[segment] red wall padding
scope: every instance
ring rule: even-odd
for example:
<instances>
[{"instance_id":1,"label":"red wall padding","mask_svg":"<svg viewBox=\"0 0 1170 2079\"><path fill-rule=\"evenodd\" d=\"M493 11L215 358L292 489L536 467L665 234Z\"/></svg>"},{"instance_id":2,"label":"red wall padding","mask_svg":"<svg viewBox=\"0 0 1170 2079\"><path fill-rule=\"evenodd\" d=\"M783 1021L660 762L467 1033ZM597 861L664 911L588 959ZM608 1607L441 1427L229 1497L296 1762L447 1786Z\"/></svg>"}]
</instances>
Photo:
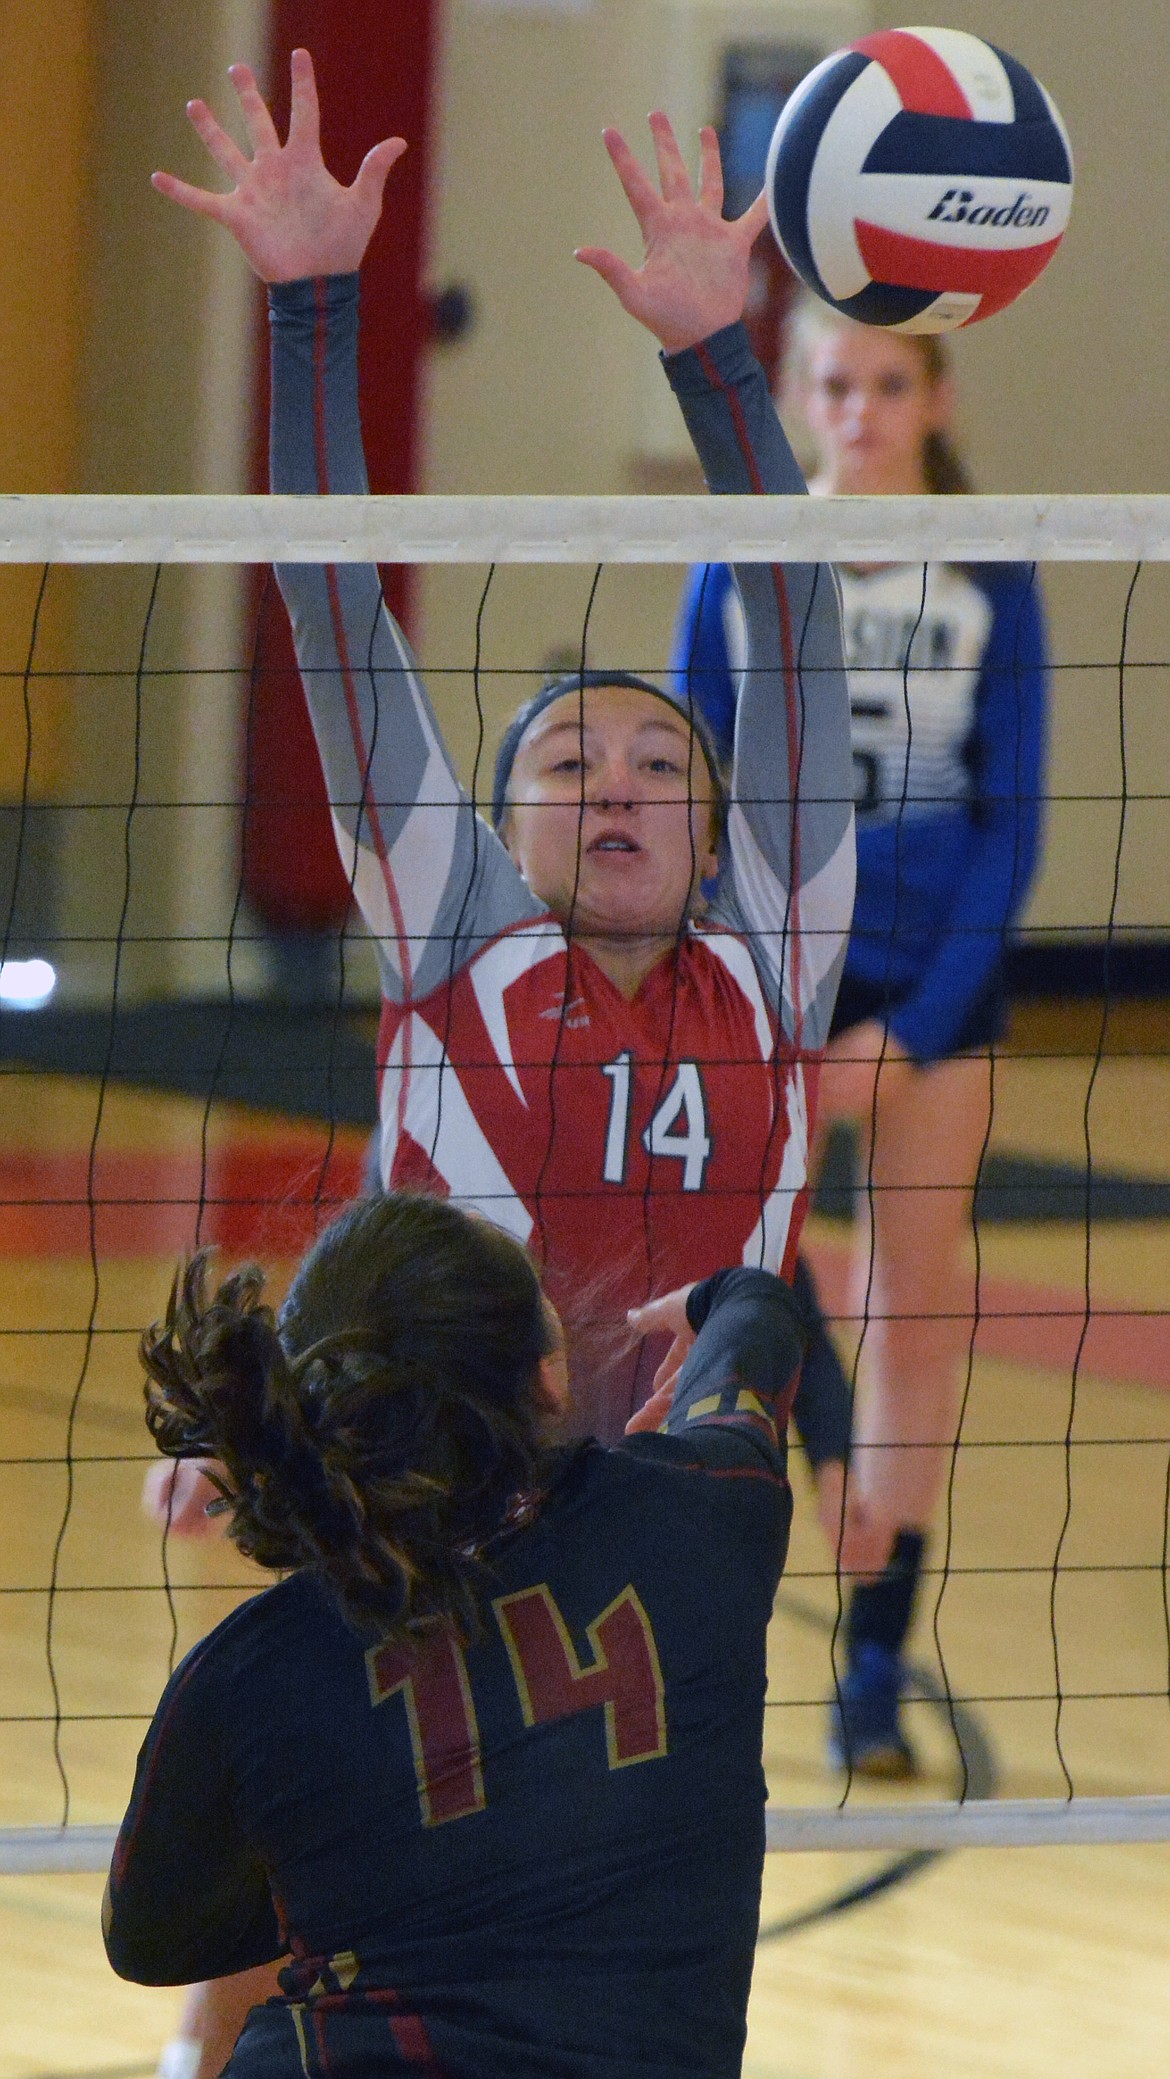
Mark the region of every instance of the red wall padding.
<instances>
[{"instance_id":1,"label":"red wall padding","mask_svg":"<svg viewBox=\"0 0 1170 2079\"><path fill-rule=\"evenodd\" d=\"M272 0L270 74L277 125L287 128L289 53L301 44L313 53L322 108L322 138L326 162L339 178L350 181L370 145L391 134L407 137L410 149L391 174L386 210L363 269L362 415L372 491L406 493L416 488L424 360L430 313L423 287L438 0L345 0L345 5L321 6L318 0ZM339 925L348 907L348 889L335 852L327 804L285 616L269 573L259 593L247 759L248 801L244 819L242 872L246 894L262 922L275 931L321 931ZM256 486L267 483L268 360L266 315L257 400ZM409 572L387 571L387 598L409 625Z\"/></svg>"}]
</instances>

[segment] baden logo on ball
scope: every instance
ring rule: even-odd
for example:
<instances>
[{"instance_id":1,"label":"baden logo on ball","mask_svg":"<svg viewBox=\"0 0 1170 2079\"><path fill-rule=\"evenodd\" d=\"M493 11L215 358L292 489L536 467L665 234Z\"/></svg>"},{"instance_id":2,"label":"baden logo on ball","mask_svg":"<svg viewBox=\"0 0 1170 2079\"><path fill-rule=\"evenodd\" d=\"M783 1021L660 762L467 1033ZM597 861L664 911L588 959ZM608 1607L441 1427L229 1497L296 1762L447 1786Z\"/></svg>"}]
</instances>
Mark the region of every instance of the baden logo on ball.
<instances>
[{"instance_id":1,"label":"baden logo on ball","mask_svg":"<svg viewBox=\"0 0 1170 2079\"><path fill-rule=\"evenodd\" d=\"M773 231L794 272L828 304L859 321L909 332L943 331L974 323L1009 305L1037 278L1055 251L1067 226L1074 178L1066 128L1049 94L1020 62L966 32L928 28L880 31L827 58L802 81L785 106L772 137L765 176Z\"/></svg>"}]
</instances>

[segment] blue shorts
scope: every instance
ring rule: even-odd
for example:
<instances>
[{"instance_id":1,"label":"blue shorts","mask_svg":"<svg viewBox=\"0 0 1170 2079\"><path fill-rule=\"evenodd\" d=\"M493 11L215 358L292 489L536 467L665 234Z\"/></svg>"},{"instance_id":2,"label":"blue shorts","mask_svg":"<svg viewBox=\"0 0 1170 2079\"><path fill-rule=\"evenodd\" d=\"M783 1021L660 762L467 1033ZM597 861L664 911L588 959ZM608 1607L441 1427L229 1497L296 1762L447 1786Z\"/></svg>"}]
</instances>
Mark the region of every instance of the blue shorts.
<instances>
[{"instance_id":1,"label":"blue shorts","mask_svg":"<svg viewBox=\"0 0 1170 2079\"><path fill-rule=\"evenodd\" d=\"M912 992L893 990L854 979L846 972L841 979L830 1031L831 1039L873 1019L885 1024ZM957 1036L942 1059L987 1047L1004 1035L1007 1019L1007 999L1002 969L997 966L983 991L971 1006Z\"/></svg>"}]
</instances>

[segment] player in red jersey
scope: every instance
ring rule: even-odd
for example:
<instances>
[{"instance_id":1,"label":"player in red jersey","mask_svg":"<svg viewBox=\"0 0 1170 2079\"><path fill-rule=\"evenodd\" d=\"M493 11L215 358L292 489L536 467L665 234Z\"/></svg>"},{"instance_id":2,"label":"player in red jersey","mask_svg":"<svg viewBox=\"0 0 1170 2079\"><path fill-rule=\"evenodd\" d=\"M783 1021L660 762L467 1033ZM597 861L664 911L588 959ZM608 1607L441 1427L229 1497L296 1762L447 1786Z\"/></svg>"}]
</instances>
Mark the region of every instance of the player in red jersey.
<instances>
[{"instance_id":1,"label":"player in red jersey","mask_svg":"<svg viewBox=\"0 0 1170 2079\"><path fill-rule=\"evenodd\" d=\"M378 951L386 1006L381 1047L382 1177L387 1186L425 1182L484 1214L535 1251L557 1301L591 1294L603 1343L626 1333L626 1310L734 1261L776 1271L793 1263L804 1205L815 1079L852 912L853 868L849 717L835 585L827 567L749 565L739 571L753 664L727 793L689 704L619 673L542 693L506 739L496 801L501 836L480 820L456 778L413 656L382 600L377 571L350 565L280 571L344 860ZM350 190L332 181L321 160L311 64L295 54L290 135L282 147L248 68L232 70L253 150L249 159L198 101L189 113L234 192L218 196L157 174L160 192L227 225L270 290L273 334L272 485L281 492L365 491L356 388L357 274L401 140L376 146ZM615 131L605 140L646 242L641 268L592 247L579 253L655 337L713 491L794 493L805 489L741 326L751 245L766 219L762 199L735 224L724 220L717 139L706 130L696 196L665 115L651 117L659 174L657 189ZM582 1367L579 1420L612 1440L647 1394L660 1345ZM197 1488L175 1498L174 1519L189 1520L204 1499Z\"/></svg>"},{"instance_id":2,"label":"player in red jersey","mask_svg":"<svg viewBox=\"0 0 1170 2079\"><path fill-rule=\"evenodd\" d=\"M607 1318L729 1261L790 1267L803 1209L816 1062L827 1030L852 902L852 809L848 703L835 584L827 567L750 565L739 570L752 660L727 797L685 699L622 674L565 683L539 696L509 733L496 789L500 836L481 821L456 779L413 655L382 601L376 568L290 565L280 571L344 860L378 950L386 1005L380 1054L383 1183L425 1182L482 1211L537 1252L554 1295L607 1290ZM350 191L332 181L321 162L311 65L303 52L294 59L292 127L282 147L250 73L232 73L254 148L249 160L199 102L191 117L236 191L217 196L156 175L161 190L229 226L271 291L273 341L272 485L281 492L365 491L356 390L358 266L399 141L377 147ZM751 247L766 218L762 199L735 224L724 220L717 139L704 132L701 187L695 195L667 118L652 117L661 192L614 131L606 144L645 238L639 269L600 248L578 252L661 343L664 363L713 490L797 493L805 489L741 326ZM585 1419L603 1436L616 1436L647 1391L653 1364L611 1366Z\"/></svg>"}]
</instances>

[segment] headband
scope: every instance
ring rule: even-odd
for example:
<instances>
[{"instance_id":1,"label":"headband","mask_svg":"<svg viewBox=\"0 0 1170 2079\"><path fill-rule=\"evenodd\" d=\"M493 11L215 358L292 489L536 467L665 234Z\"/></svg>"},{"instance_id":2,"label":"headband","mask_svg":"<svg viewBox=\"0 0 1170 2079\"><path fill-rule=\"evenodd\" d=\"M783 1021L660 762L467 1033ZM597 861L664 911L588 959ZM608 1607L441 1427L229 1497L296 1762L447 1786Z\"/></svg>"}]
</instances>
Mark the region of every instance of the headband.
<instances>
[{"instance_id":1,"label":"headband","mask_svg":"<svg viewBox=\"0 0 1170 2079\"><path fill-rule=\"evenodd\" d=\"M521 706L508 725L497 752L493 783L491 811L493 825L498 829L506 813L508 787L516 754L526 733L542 712L563 695L605 687L627 688L644 692L665 702L688 723L703 752L713 786L715 811L721 828L726 811L727 791L714 740L707 720L691 693L677 694L635 674L623 671L577 670L551 680Z\"/></svg>"}]
</instances>

